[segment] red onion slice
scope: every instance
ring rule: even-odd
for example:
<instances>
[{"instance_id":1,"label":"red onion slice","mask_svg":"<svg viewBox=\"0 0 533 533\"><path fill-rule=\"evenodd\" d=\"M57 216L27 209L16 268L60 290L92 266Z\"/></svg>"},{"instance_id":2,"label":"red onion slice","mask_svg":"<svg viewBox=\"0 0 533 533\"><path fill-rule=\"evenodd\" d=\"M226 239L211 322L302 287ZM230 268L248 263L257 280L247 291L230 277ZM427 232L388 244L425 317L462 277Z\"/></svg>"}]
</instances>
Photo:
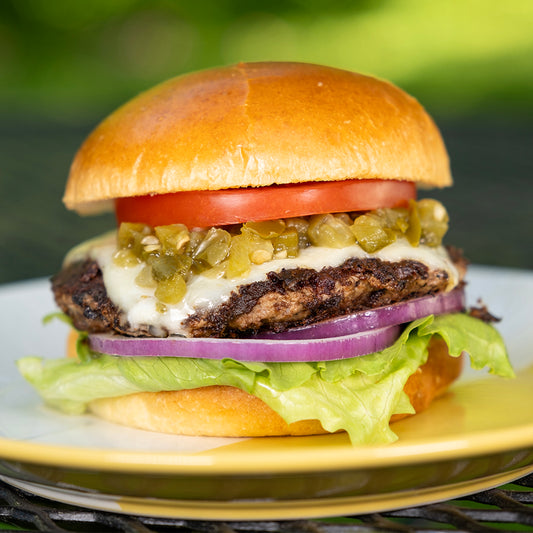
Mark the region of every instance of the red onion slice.
<instances>
[{"instance_id":1,"label":"red onion slice","mask_svg":"<svg viewBox=\"0 0 533 533\"><path fill-rule=\"evenodd\" d=\"M444 293L439 293L378 308L371 309L297 328L293 328L280 333L268 332L257 333L253 338L262 339L290 340L322 338L329 337L338 337L393 325L408 323L423 317L461 311L465 309L465 297L463 287Z\"/></svg>"},{"instance_id":2,"label":"red onion slice","mask_svg":"<svg viewBox=\"0 0 533 533\"><path fill-rule=\"evenodd\" d=\"M202 338L168 337L164 338L139 338L127 337L114 334L89 334L89 344L93 350L111 355L124 356L147 356L180 357L219 359L229 358L244 361L267 362L302 362L323 361L348 358L365 355L382 350L395 342L401 331L400 326L391 326L349 335L317 339L287 340L252 339Z\"/></svg>"},{"instance_id":3,"label":"red onion slice","mask_svg":"<svg viewBox=\"0 0 533 533\"><path fill-rule=\"evenodd\" d=\"M436 315L464 310L465 303L464 292L461 287L452 291L424 297L379 308L364 311L280 333L266 332L247 339L169 337L165 338L139 338L127 337L114 334L89 334L89 344L93 350L111 355L124 356L149 356L221 359L228 358L244 361L269 362L299 362L322 361L355 357L379 351L389 346L398 338L401 329L400 325L432 314Z\"/></svg>"}]
</instances>

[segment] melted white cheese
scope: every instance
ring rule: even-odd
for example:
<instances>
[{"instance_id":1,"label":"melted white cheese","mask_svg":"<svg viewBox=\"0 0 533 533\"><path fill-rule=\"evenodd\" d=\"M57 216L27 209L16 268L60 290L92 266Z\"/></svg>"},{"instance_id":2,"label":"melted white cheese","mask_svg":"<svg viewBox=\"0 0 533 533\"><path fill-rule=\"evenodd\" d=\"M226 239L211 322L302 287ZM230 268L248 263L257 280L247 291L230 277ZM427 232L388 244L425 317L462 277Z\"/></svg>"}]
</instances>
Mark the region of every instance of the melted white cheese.
<instances>
[{"instance_id":1,"label":"melted white cheese","mask_svg":"<svg viewBox=\"0 0 533 533\"><path fill-rule=\"evenodd\" d=\"M200 275L194 277L188 282L186 295L180 303L175 305L166 305L166 311L159 312L153 289L140 287L134 281L144 265L140 264L132 267L122 267L115 264L113 258L116 244L107 234L100 241L94 240L79 247L67 256L67 262L88 256L97 261L101 269L108 296L125 313L130 324L134 327L146 324L165 329L171 334L185 334L182 323L187 316L200 309L213 308L228 300L232 292L241 285L263 280L270 271L278 272L283 269L306 268L318 270L328 266L338 266L351 257L364 258L374 257L385 261L396 262L406 259L419 261L432 269L446 270L449 277L448 290L452 289L458 282L458 272L443 247L412 246L404 239L399 240L373 254L367 253L357 245L338 249L314 246L301 250L299 257L295 258L271 260L260 265L253 265L247 277L228 279L215 279Z\"/></svg>"}]
</instances>

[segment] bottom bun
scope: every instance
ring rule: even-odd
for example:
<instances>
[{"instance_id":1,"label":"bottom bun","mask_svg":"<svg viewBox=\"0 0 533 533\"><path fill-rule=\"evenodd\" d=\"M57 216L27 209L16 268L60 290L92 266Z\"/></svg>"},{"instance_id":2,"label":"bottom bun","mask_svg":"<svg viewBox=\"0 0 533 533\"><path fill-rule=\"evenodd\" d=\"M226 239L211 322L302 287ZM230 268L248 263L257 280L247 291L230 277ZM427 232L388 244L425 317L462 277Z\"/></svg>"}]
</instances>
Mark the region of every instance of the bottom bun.
<instances>
[{"instance_id":1,"label":"bottom bun","mask_svg":"<svg viewBox=\"0 0 533 533\"><path fill-rule=\"evenodd\" d=\"M261 400L237 388L229 386L210 386L202 388L163 392L142 392L120 397L95 400L90 405L90 410L96 415L111 422L147 430L166 433L200 436L243 437L327 434L318 420L305 420L288 424L274 411ZM462 367L462 359L449 356L446 344L439 338L433 338L430 344L428 359L408 380L404 389L417 413L427 408L434 399L444 393L455 379L460 375ZM395 421L410 415L394 415L390 421Z\"/></svg>"}]
</instances>

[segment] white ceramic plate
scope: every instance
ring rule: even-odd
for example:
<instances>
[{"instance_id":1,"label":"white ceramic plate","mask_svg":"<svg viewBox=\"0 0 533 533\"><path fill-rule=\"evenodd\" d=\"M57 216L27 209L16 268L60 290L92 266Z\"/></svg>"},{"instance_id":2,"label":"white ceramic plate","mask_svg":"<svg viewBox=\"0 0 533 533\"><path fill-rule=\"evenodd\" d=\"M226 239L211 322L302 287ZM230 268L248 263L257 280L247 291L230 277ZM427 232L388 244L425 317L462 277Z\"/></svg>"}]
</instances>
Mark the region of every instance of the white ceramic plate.
<instances>
[{"instance_id":1,"label":"white ceramic plate","mask_svg":"<svg viewBox=\"0 0 533 533\"><path fill-rule=\"evenodd\" d=\"M390 446L354 448L343 434L312 437L249 439L224 439L169 436L120 427L87 416L69 417L45 408L36 394L18 374L13 361L24 355L63 356L67 328L59 323L43 326L40 319L54 308L46 279L0 287L0 300L3 346L0 362L0 472L2 479L48 498L94 508L149 515L201 519L249 520L306 518L372 512L433 502L474 492L504 483L533 471L533 329L531 325L533 294L533 273L508 269L472 267L469 274L468 298L474 303L481 296L495 315L505 317L498 327L505 337L518 378L508 381L467 370L449 394L435 402L427 412L394 424L400 441Z\"/></svg>"}]
</instances>

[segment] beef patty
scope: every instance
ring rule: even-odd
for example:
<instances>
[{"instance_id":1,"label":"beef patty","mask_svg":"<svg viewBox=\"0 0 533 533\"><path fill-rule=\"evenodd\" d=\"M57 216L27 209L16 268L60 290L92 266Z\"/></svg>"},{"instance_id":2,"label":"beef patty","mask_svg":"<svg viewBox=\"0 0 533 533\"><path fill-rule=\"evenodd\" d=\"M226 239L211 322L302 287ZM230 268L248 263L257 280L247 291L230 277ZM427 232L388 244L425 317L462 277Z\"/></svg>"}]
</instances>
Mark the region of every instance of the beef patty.
<instances>
[{"instance_id":1,"label":"beef patty","mask_svg":"<svg viewBox=\"0 0 533 533\"><path fill-rule=\"evenodd\" d=\"M245 336L264 330L279 332L292 327L301 326L350 313L400 302L445 290L448 284L448 273L442 270L432 269L419 262L411 260L387 262L371 258L351 258L338 267L326 267L319 271L302 268L270 272L265 280L242 285L233 292L227 301L212 309L198 310L185 319L183 324L188 335L195 337L234 337ZM114 331L131 336L166 336L168 332L145 325L133 327L129 324L126 315L108 297L100 269L95 261L87 260L70 264L52 278L52 288L57 304L72 320L77 329L92 332ZM460 254L451 254L462 276L464 272L464 261Z\"/></svg>"}]
</instances>

